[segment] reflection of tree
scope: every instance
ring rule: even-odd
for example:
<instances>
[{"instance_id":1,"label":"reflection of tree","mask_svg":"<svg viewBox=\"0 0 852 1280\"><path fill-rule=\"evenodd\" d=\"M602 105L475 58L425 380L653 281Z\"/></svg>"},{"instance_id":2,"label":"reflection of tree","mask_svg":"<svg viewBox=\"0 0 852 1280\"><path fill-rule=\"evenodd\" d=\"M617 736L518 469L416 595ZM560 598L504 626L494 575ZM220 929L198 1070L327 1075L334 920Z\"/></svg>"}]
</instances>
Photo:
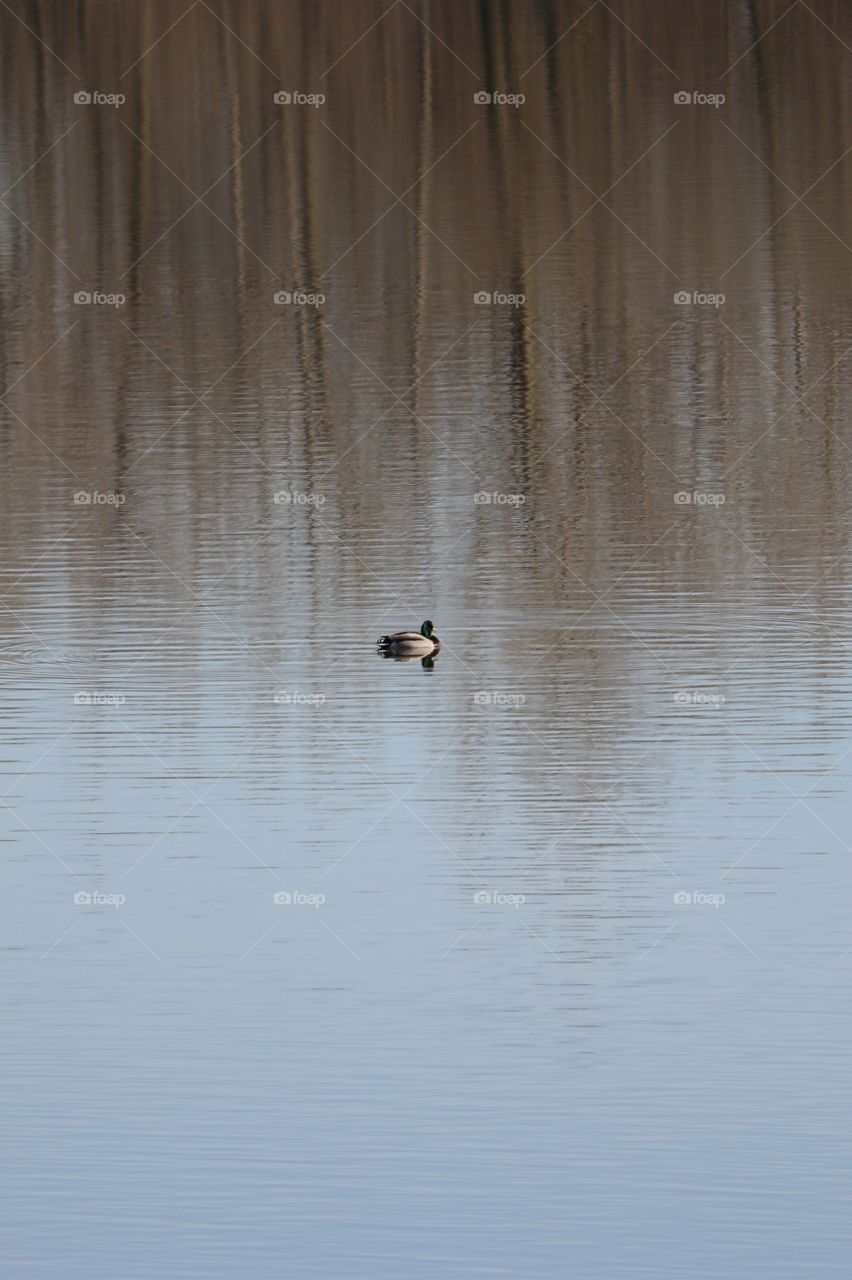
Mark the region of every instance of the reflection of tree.
<instances>
[{"instance_id":1,"label":"reflection of tree","mask_svg":"<svg viewBox=\"0 0 852 1280\"><path fill-rule=\"evenodd\" d=\"M841 551L848 466L845 447L807 411L796 409L750 453L745 452L792 402L778 377L800 394L838 361L808 402L837 431L845 406L844 248L804 210L789 214L728 277L725 315L681 315L670 304L675 286L712 286L793 200L717 120L674 111L669 73L602 6L560 41L582 6L443 6L427 18L476 79L401 6L356 45L377 14L372 3L221 6L224 21L280 75L273 76L199 6L121 80L120 76L163 31L155 7L82 3L29 5L34 30L91 86L122 87L129 98L121 113L73 107L77 81L11 16L3 21L7 110L4 190L75 121L77 126L9 194L10 206L90 285L125 286L130 301L119 316L78 316L69 303L76 281L12 216L2 219L3 385L14 382L75 319L81 322L12 394L12 406L86 481L113 488L127 465L141 496L159 490L164 467L181 477L181 506L206 510L239 497L263 521L275 483L266 468L306 489L346 493L324 516L339 542L309 524L301 532L314 569L360 576L365 591L401 545L411 574L427 573L459 531L458 509L477 488L502 487L528 496L519 518L491 525L478 518L458 546L454 588L490 607L501 591L501 572L522 574L532 600L573 601L582 581L607 583L622 572L625 536L640 552L667 531L678 481L715 483L736 461L726 515L747 543L762 535L768 510L822 514ZM800 192L849 146L850 114L833 38L796 39L798 12L731 73L724 122ZM712 5L690 12L692 76L708 84L771 19L762 4L738 7L740 29L722 33ZM3 446L17 492L35 510L71 477L9 414L3 417ZM674 589L688 583L700 558L705 582L724 581L708 526L692 525L693 542L664 540L645 563L667 567ZM623 14L667 64L684 71L681 5L634 5ZM814 522L800 522L796 543L767 533L761 554L777 570L825 552ZM122 319L196 392L258 343L211 395L216 421L121 326ZM812 195L819 214L839 231L846 170L841 165ZM270 296L278 286L322 289L329 301L323 311L274 309ZM474 109L476 85L525 91L524 111ZM525 293L525 309L501 313L472 307L476 287ZM324 109L279 109L271 97L278 86L328 92ZM593 199L632 166L674 122L678 128L620 181L608 198L618 218ZM199 194L223 174L205 199L238 240L202 207L179 180ZM825 20L842 32L843 6L823 5ZM430 170L399 207L379 179L400 193ZM737 574L759 572L744 552Z\"/></svg>"}]
</instances>

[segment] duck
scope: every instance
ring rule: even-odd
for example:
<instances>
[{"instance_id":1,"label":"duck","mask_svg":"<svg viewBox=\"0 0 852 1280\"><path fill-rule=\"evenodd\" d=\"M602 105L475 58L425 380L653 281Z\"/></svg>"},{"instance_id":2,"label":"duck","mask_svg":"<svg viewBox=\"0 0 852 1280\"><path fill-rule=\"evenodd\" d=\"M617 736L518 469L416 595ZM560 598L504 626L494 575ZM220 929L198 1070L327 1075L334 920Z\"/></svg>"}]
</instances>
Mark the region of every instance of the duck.
<instances>
[{"instance_id":1,"label":"duck","mask_svg":"<svg viewBox=\"0 0 852 1280\"><path fill-rule=\"evenodd\" d=\"M425 658L438 653L441 648L441 641L434 632L434 625L429 619L422 623L420 631L402 631L380 637L377 642L378 652L386 656L415 657Z\"/></svg>"}]
</instances>

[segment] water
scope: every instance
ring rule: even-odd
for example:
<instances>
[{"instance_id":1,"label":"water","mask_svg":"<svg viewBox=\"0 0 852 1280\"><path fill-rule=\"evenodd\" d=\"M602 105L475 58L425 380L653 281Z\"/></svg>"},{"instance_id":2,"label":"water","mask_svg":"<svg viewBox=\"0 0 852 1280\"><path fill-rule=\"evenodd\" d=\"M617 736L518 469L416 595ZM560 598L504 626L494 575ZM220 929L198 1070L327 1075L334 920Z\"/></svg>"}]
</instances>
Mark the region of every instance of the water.
<instances>
[{"instance_id":1,"label":"water","mask_svg":"<svg viewBox=\"0 0 852 1280\"><path fill-rule=\"evenodd\" d=\"M2 703L4 1250L10 1274L52 1277L557 1277L831 1277L849 1274L849 784L852 756L848 252L848 13L837 3L705 6L548 4L530 8L363 4L126 6L81 1L70 8L21 3L4 15L2 487ZM433 667L376 657L374 637L430 617L444 645ZM76 291L126 295L124 305L74 304ZM125 94L122 106L73 102L78 91ZM474 103L487 89L526 95L524 105ZM275 91L326 95L324 105L274 102ZM673 102L676 91L725 95L724 105ZM322 305L273 302L279 290L325 296ZM526 299L477 305L477 291Z\"/></svg>"}]
</instances>

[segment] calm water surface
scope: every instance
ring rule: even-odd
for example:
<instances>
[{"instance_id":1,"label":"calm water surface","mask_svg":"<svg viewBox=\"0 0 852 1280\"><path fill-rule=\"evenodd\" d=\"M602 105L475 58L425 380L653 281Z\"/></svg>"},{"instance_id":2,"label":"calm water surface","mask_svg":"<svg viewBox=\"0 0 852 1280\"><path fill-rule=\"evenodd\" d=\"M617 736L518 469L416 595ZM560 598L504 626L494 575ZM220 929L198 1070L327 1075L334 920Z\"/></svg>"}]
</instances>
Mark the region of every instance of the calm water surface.
<instances>
[{"instance_id":1,"label":"calm water surface","mask_svg":"<svg viewBox=\"0 0 852 1280\"><path fill-rule=\"evenodd\" d=\"M532 6L350 3L13 3L3 27L0 632L4 1170L3 1251L12 1276L135 1277L837 1277L849 1275L852 670L850 610L850 14L841 3L559 3ZM432 667L377 658L374 637L433 618L444 647ZM124 305L74 303L78 291L125 295ZM523 105L474 102L482 90L525 95ZM725 94L724 105L674 102L675 93ZM279 92L326 95L324 104L274 102ZM95 91L125 95L121 106L74 101ZM325 301L275 304L295 289Z\"/></svg>"}]
</instances>

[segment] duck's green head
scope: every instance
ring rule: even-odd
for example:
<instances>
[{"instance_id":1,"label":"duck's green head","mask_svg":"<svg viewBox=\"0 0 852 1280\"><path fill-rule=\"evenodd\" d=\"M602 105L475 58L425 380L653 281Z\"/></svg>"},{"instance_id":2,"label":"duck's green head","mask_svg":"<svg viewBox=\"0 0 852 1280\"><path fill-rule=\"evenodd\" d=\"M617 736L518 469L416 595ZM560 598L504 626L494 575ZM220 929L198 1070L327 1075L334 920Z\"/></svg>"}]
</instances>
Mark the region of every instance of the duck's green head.
<instances>
[{"instance_id":1,"label":"duck's green head","mask_svg":"<svg viewBox=\"0 0 852 1280\"><path fill-rule=\"evenodd\" d=\"M421 629L421 635L428 639L431 638L434 629L433 623L429 620L423 622Z\"/></svg>"}]
</instances>

